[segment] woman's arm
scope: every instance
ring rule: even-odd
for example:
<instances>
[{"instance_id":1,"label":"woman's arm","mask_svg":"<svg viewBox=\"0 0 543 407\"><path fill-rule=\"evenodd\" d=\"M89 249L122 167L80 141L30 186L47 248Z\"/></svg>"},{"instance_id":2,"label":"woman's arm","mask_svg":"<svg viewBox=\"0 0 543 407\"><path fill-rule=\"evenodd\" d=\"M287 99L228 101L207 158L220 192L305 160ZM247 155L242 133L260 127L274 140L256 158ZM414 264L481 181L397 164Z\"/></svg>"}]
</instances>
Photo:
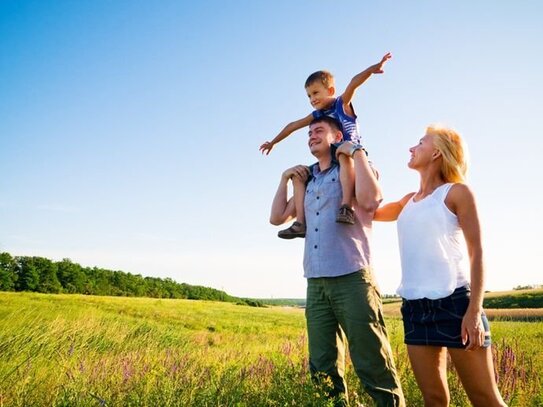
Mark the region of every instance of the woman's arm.
<instances>
[{"instance_id":1,"label":"woman's arm","mask_svg":"<svg viewBox=\"0 0 543 407\"><path fill-rule=\"evenodd\" d=\"M470 266L471 287L470 302L462 323L462 339L464 343L469 339L469 344L467 350L473 349L482 345L484 341L484 331L480 316L482 312L482 308L484 293L484 271L480 224L475 199L473 194L469 187L463 184L455 184L448 193L445 203L450 210L457 216L459 224L463 232L467 246Z\"/></svg>"},{"instance_id":2,"label":"woman's arm","mask_svg":"<svg viewBox=\"0 0 543 407\"><path fill-rule=\"evenodd\" d=\"M404 207L414 194L414 192L408 194L398 201L385 204L386 205L381 206L375 211L374 220L379 221L395 221L398 217Z\"/></svg>"}]
</instances>

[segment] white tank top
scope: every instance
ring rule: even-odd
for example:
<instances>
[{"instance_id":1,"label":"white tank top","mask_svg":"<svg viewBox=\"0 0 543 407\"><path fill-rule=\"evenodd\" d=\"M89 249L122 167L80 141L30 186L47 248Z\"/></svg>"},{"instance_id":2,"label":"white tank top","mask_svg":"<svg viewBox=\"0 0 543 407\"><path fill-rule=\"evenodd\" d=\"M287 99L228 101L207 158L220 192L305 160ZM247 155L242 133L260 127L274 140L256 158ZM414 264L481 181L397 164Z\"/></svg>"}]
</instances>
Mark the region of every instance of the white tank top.
<instances>
[{"instance_id":1,"label":"white tank top","mask_svg":"<svg viewBox=\"0 0 543 407\"><path fill-rule=\"evenodd\" d=\"M447 207L444 201L453 184L449 183L436 188L434 192L416 203L412 197L405 206L398 217L397 226L402 269L402 278L397 293L405 299L417 299L421 298L438 299L448 296L457 288L469 283L467 268L463 261L464 238L456 216Z\"/></svg>"}]
</instances>

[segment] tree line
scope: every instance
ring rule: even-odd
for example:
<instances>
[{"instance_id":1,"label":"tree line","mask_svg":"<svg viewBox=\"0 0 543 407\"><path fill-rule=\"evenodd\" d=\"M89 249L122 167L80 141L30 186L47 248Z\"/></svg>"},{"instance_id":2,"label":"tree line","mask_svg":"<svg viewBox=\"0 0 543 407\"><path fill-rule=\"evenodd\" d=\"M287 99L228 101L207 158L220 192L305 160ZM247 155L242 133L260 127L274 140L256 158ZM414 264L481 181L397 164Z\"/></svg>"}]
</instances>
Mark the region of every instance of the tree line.
<instances>
[{"instance_id":1,"label":"tree line","mask_svg":"<svg viewBox=\"0 0 543 407\"><path fill-rule=\"evenodd\" d=\"M263 303L257 300L234 297L229 295L223 291L207 287L178 283L170 278L143 277L138 274L133 274L122 271L116 271L95 267L84 267L67 259L55 261L43 257L29 256L13 256L9 253L3 251L0 255L0 291L25 291L45 293L62 293L95 295L183 299L222 301L261 307Z\"/></svg>"}]
</instances>

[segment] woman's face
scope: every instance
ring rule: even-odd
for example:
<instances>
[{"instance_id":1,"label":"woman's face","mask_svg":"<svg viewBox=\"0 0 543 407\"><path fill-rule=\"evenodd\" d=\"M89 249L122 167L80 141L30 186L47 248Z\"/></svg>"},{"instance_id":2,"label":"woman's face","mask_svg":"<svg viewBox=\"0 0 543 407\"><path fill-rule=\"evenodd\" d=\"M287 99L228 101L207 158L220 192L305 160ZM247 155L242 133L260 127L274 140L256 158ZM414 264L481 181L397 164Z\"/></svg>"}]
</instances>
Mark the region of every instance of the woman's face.
<instances>
[{"instance_id":1,"label":"woman's face","mask_svg":"<svg viewBox=\"0 0 543 407\"><path fill-rule=\"evenodd\" d=\"M423 138L420 139L418 144L410 148L411 157L408 163L408 167L414 169L423 168L429 164L434 159L434 154L437 150L434 146L434 136L430 134L426 134Z\"/></svg>"}]
</instances>

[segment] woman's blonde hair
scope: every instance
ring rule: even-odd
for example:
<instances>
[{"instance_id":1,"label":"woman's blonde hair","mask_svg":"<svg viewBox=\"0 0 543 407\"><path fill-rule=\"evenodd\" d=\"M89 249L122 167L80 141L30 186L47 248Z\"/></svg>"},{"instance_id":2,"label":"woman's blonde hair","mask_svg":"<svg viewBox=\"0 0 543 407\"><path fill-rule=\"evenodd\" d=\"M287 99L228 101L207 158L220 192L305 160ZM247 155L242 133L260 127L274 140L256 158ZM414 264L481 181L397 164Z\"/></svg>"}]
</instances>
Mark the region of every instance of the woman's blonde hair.
<instances>
[{"instance_id":1,"label":"woman's blonde hair","mask_svg":"<svg viewBox=\"0 0 543 407\"><path fill-rule=\"evenodd\" d=\"M467 169L468 154L466 146L461 137L455 130L437 125L430 125L426 130L427 134L433 135L434 147L442 154L441 175L445 182L450 182L455 183L460 182L464 182L466 177Z\"/></svg>"}]
</instances>

